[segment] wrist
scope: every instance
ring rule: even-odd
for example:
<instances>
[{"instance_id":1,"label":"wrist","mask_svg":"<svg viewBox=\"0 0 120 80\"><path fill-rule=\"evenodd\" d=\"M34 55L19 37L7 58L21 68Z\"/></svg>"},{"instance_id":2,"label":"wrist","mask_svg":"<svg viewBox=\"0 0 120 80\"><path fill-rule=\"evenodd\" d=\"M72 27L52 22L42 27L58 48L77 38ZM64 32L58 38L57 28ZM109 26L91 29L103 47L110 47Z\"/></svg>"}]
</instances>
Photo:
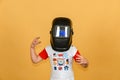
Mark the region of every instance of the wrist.
<instances>
[{"instance_id":1,"label":"wrist","mask_svg":"<svg viewBox=\"0 0 120 80\"><path fill-rule=\"evenodd\" d=\"M31 44L30 48L34 49L35 47L35 45L33 44Z\"/></svg>"}]
</instances>

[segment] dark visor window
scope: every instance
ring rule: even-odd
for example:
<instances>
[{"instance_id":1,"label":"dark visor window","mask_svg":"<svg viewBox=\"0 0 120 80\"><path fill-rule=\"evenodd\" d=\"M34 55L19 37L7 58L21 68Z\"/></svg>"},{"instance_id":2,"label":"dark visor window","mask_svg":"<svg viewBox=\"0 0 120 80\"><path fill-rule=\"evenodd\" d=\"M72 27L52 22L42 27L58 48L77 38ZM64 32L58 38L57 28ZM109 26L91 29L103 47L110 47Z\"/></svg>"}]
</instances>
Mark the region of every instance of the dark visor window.
<instances>
[{"instance_id":1,"label":"dark visor window","mask_svg":"<svg viewBox=\"0 0 120 80\"><path fill-rule=\"evenodd\" d=\"M70 27L68 26L62 26L56 25L53 30L53 33L54 37L61 37L61 38L65 37L66 38L70 36Z\"/></svg>"}]
</instances>

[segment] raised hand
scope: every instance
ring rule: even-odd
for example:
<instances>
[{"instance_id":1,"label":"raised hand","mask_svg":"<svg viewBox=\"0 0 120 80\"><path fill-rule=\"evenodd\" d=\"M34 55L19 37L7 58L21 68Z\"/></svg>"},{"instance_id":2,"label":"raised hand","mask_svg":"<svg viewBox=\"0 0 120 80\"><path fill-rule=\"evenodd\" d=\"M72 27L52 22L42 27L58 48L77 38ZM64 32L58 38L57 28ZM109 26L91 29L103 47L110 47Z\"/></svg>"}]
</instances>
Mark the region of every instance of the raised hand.
<instances>
[{"instance_id":1,"label":"raised hand","mask_svg":"<svg viewBox=\"0 0 120 80\"><path fill-rule=\"evenodd\" d=\"M42 42L38 40L41 38L40 37L37 37L32 41L31 48L36 48L34 47Z\"/></svg>"}]
</instances>

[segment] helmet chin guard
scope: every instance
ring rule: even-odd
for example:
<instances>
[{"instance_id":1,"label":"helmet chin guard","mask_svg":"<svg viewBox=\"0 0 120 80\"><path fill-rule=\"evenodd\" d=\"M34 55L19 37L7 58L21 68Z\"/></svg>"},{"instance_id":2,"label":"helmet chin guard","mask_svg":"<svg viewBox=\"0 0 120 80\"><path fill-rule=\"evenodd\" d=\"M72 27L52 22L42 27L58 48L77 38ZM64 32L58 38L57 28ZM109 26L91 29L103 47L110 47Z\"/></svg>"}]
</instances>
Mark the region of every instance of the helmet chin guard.
<instances>
[{"instance_id":1,"label":"helmet chin guard","mask_svg":"<svg viewBox=\"0 0 120 80\"><path fill-rule=\"evenodd\" d=\"M69 18L61 17L57 17L59 18L55 18L53 21L52 26L50 33L51 37L50 38L50 42L53 49L57 51L65 51L69 49L72 43L72 38L73 32L72 28L71 21Z\"/></svg>"}]
</instances>

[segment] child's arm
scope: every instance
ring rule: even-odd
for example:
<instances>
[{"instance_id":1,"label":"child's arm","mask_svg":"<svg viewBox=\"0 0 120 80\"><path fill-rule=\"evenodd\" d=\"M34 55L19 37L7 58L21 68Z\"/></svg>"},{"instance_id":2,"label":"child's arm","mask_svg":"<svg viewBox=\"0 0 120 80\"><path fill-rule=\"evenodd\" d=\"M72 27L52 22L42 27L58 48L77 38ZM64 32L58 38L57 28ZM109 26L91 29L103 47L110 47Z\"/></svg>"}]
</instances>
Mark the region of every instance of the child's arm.
<instances>
[{"instance_id":1,"label":"child's arm","mask_svg":"<svg viewBox=\"0 0 120 80\"><path fill-rule=\"evenodd\" d=\"M79 52L80 51L77 51L74 57L75 61L85 68L88 67L88 60L82 56Z\"/></svg>"},{"instance_id":2,"label":"child's arm","mask_svg":"<svg viewBox=\"0 0 120 80\"><path fill-rule=\"evenodd\" d=\"M43 59L41 57L36 54L35 49L36 45L41 44L39 43L42 43L37 40L41 37L38 37L34 39L30 47L30 55L33 62L33 63L37 63L41 61Z\"/></svg>"},{"instance_id":3,"label":"child's arm","mask_svg":"<svg viewBox=\"0 0 120 80\"><path fill-rule=\"evenodd\" d=\"M81 55L77 55L76 60L76 62L83 66L84 68L88 67L88 60L82 56Z\"/></svg>"}]
</instances>

